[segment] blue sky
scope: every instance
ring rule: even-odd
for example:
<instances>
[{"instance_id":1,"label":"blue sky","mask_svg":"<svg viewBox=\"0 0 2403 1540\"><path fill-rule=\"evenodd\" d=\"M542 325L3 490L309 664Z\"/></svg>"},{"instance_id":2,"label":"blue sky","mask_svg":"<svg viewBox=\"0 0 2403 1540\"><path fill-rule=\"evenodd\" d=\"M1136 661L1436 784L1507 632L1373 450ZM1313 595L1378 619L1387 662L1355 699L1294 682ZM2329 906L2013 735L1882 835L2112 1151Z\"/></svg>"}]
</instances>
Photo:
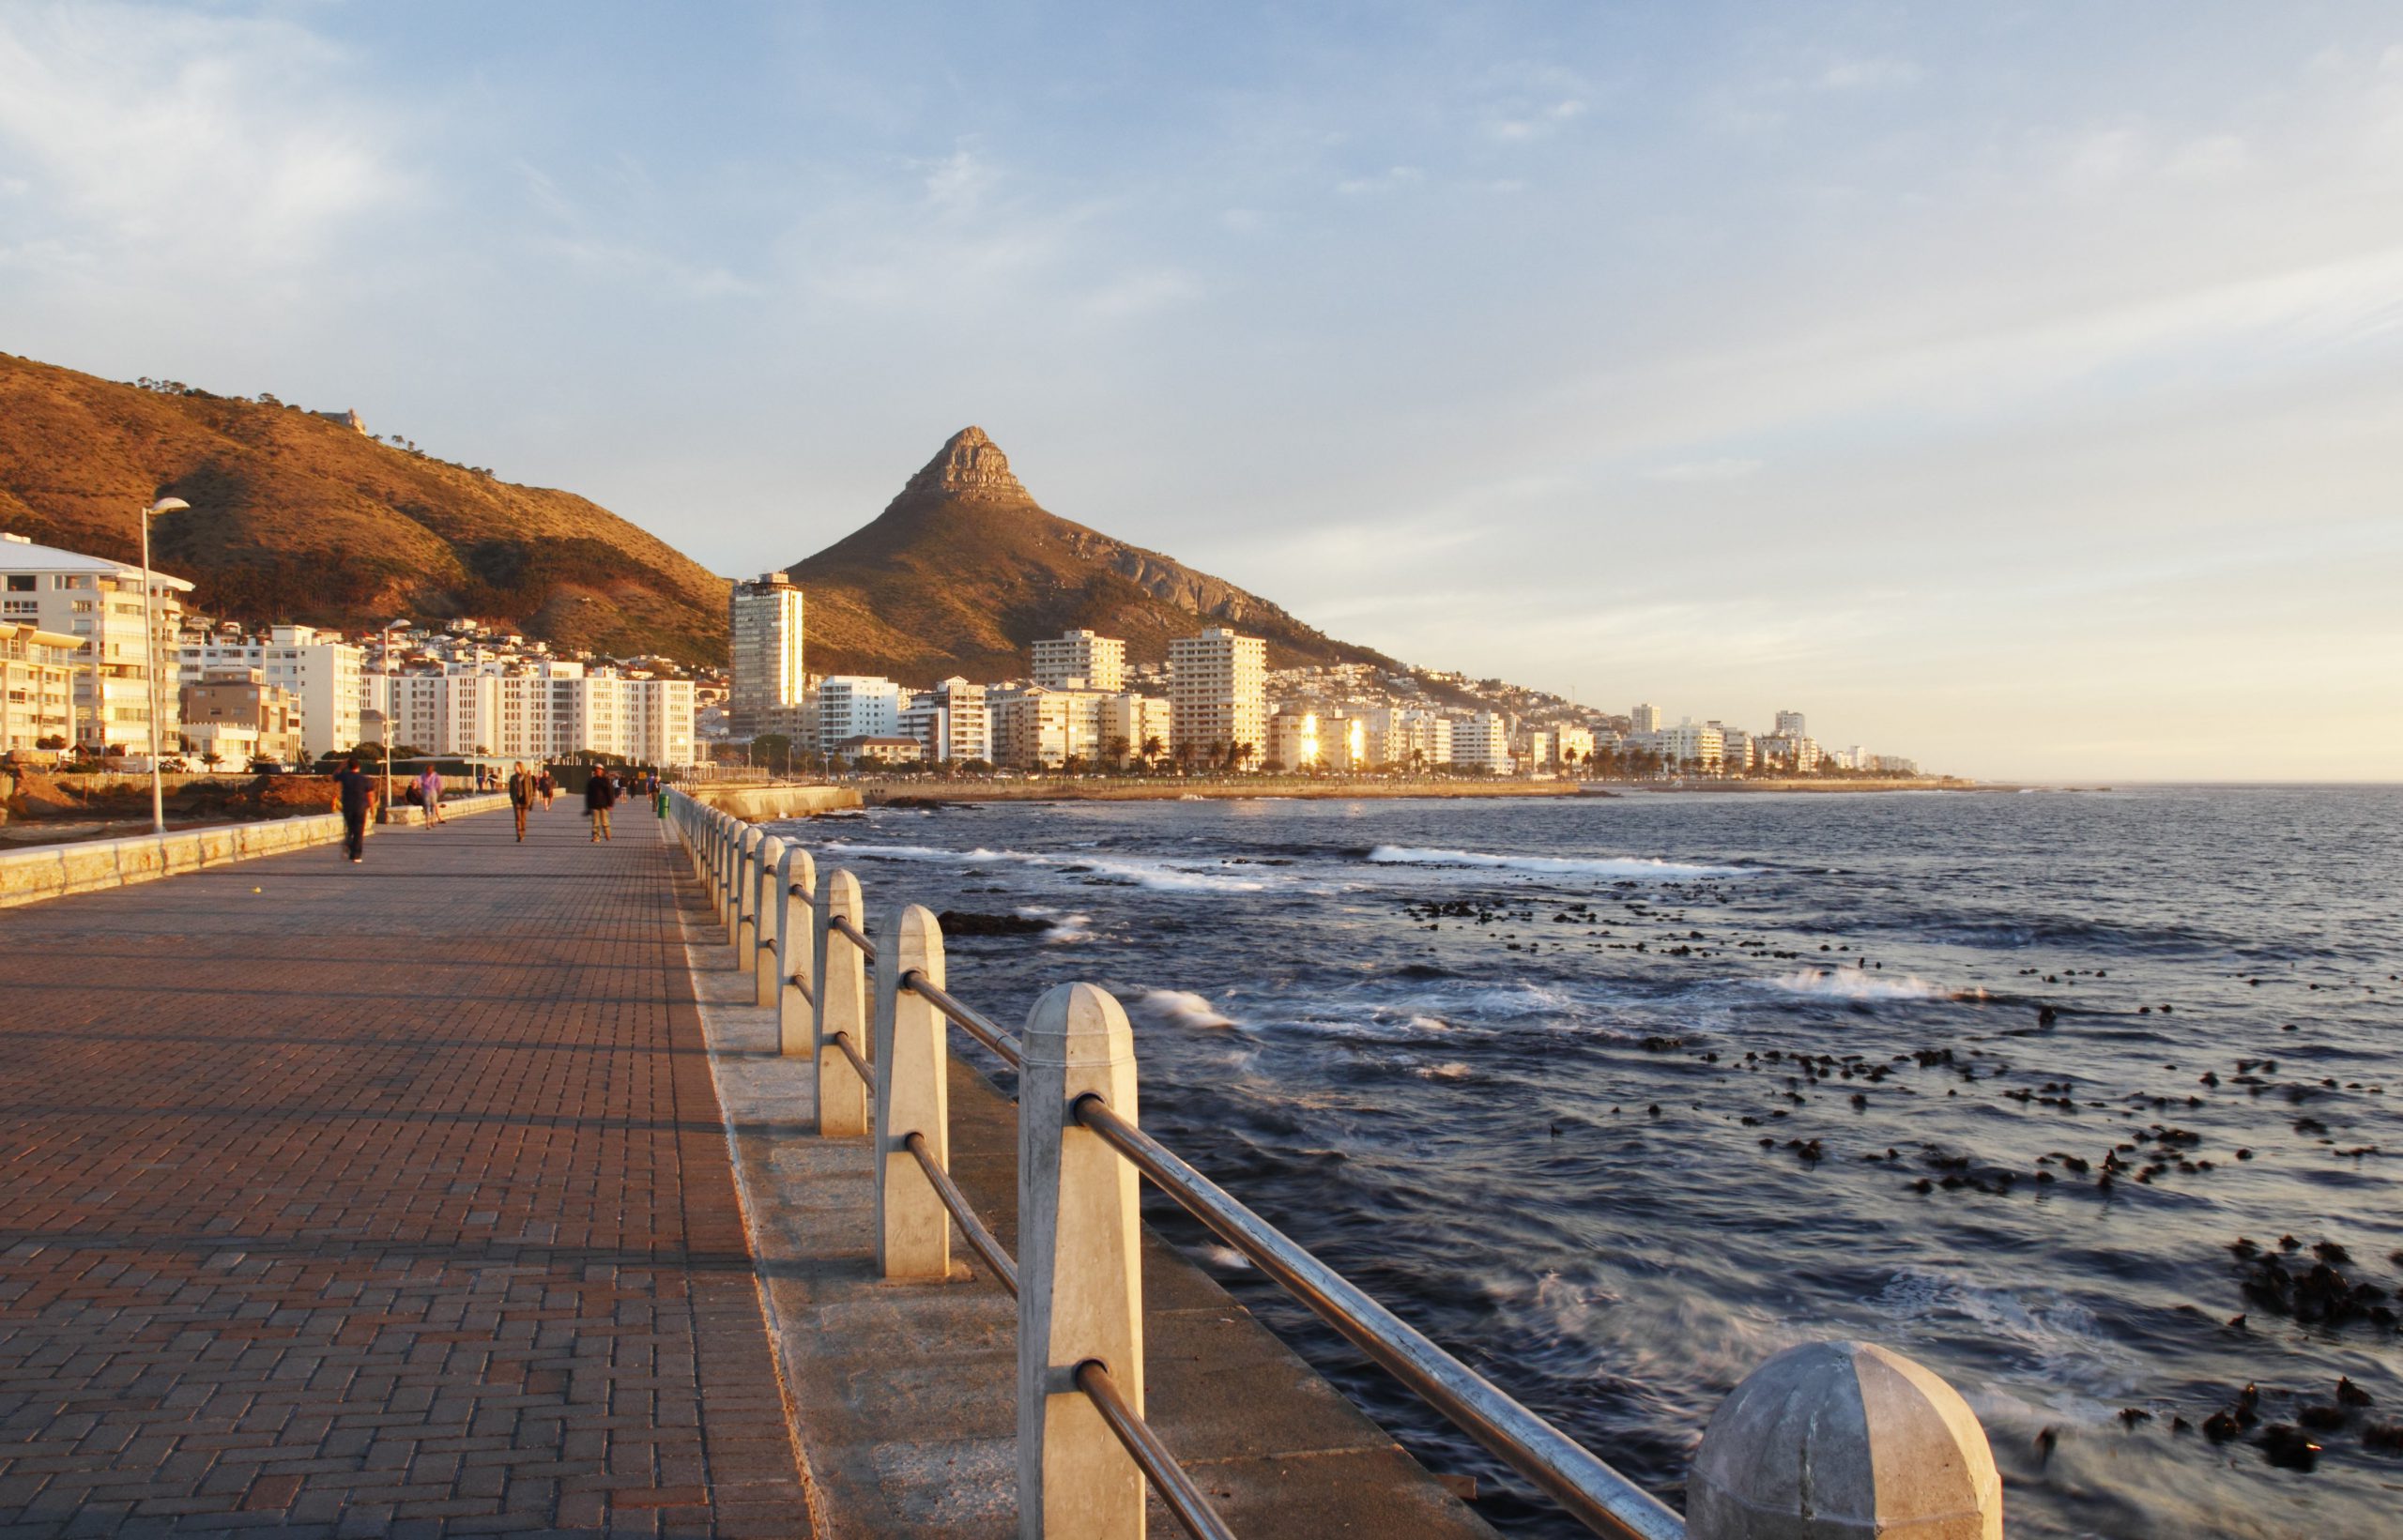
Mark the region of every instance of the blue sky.
<instances>
[{"instance_id":1,"label":"blue sky","mask_svg":"<svg viewBox=\"0 0 2403 1540\"><path fill-rule=\"evenodd\" d=\"M2398 777L2403 757L2403 11L2384 3L2047 5L1063 6L13 5L0 10L0 347L117 378L150 374L361 412L437 454L589 495L729 574L788 564L868 519L952 430L982 423L1049 509L1259 589L1330 630L1417 662L1741 724L1805 708L1821 736L1994 777Z\"/></svg>"}]
</instances>

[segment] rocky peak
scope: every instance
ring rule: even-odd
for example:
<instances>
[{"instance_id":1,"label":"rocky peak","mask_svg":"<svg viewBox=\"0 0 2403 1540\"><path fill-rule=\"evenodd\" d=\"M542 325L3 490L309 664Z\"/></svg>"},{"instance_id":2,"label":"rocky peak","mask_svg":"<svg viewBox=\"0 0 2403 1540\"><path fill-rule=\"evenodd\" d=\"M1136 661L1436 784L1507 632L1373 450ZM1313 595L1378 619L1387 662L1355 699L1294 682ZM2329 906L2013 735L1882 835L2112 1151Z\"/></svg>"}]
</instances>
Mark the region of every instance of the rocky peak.
<instances>
[{"instance_id":1,"label":"rocky peak","mask_svg":"<svg viewBox=\"0 0 2403 1540\"><path fill-rule=\"evenodd\" d=\"M972 425L954 435L933 459L910 480L905 493L1026 496L1025 489L1011 471L1005 455L982 429Z\"/></svg>"}]
</instances>

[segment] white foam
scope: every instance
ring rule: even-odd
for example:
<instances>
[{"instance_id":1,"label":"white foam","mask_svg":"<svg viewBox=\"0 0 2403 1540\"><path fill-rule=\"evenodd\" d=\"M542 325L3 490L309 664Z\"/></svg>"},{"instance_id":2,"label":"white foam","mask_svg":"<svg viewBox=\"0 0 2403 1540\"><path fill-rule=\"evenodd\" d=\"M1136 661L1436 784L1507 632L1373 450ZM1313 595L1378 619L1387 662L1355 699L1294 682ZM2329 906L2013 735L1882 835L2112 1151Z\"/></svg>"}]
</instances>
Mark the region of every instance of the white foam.
<instances>
[{"instance_id":1,"label":"white foam","mask_svg":"<svg viewBox=\"0 0 2403 1540\"><path fill-rule=\"evenodd\" d=\"M1236 1025L1232 1019L1219 1013L1205 997L1193 992L1170 990L1151 990L1137 1002L1138 1012L1157 1023L1193 1028L1229 1028Z\"/></svg>"},{"instance_id":2,"label":"white foam","mask_svg":"<svg viewBox=\"0 0 2403 1540\"><path fill-rule=\"evenodd\" d=\"M1668 861L1650 858L1562 858L1501 854L1444 848L1378 846L1367 857L1371 863L1478 867L1549 875L1589 876L1662 880L1750 875L1746 868Z\"/></svg>"},{"instance_id":3,"label":"white foam","mask_svg":"<svg viewBox=\"0 0 2403 1540\"><path fill-rule=\"evenodd\" d=\"M1428 1079L1457 1080L1467 1078L1473 1072L1466 1062L1451 1061L1430 1066L1423 1066L1413 1072L1419 1077Z\"/></svg>"},{"instance_id":4,"label":"white foam","mask_svg":"<svg viewBox=\"0 0 2403 1540\"><path fill-rule=\"evenodd\" d=\"M1887 999L1950 999L1955 998L1953 991L1909 974L1890 979L1854 967L1827 969L1807 968L1766 981L1767 986L1792 993L1865 1001Z\"/></svg>"},{"instance_id":5,"label":"white foam","mask_svg":"<svg viewBox=\"0 0 2403 1540\"><path fill-rule=\"evenodd\" d=\"M971 865L1013 863L1056 870L1068 867L1087 868L1094 875L1163 892L1259 892L1270 886L1267 880L1251 877L1237 877L1136 858L1104 858L1084 853L1040 853L980 847L964 851L911 845L872 845L836 839L821 846L825 853Z\"/></svg>"}]
</instances>

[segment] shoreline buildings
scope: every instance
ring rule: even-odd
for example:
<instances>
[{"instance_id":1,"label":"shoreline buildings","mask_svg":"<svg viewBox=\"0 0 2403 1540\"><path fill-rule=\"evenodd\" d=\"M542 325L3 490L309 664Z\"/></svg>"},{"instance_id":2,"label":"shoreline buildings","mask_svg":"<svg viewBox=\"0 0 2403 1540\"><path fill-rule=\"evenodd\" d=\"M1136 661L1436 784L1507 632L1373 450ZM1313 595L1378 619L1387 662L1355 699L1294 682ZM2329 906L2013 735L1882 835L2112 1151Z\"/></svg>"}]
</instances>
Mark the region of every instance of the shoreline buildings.
<instances>
[{"instance_id":1,"label":"shoreline buildings","mask_svg":"<svg viewBox=\"0 0 2403 1540\"><path fill-rule=\"evenodd\" d=\"M1180 760L1227 755L1241 763L1248 747L1248 763L1256 765L1265 756L1267 730L1265 641L1242 635L1225 627L1211 626L1195 637L1172 639L1168 645L1171 717L1171 753Z\"/></svg>"},{"instance_id":2,"label":"shoreline buildings","mask_svg":"<svg viewBox=\"0 0 2403 1540\"><path fill-rule=\"evenodd\" d=\"M47 635L75 638L70 694L73 741L96 752L149 753L153 686L160 705L159 742L171 750L178 731L176 689L166 674L182 624L183 596L192 591L193 583L152 570L149 597L154 618L146 623L141 567L35 543L28 537L0 532L0 626L31 626Z\"/></svg>"}]
</instances>

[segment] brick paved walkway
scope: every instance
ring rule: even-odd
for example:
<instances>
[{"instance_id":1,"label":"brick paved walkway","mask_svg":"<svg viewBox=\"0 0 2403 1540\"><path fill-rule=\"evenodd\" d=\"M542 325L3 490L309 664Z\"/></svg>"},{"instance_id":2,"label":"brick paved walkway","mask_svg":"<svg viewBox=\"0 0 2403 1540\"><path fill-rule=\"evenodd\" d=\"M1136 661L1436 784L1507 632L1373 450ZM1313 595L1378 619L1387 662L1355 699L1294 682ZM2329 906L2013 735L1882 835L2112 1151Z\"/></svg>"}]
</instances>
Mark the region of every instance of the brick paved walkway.
<instances>
[{"instance_id":1,"label":"brick paved walkway","mask_svg":"<svg viewBox=\"0 0 2403 1540\"><path fill-rule=\"evenodd\" d=\"M625 807L615 845L587 845L585 822L564 799L516 846L505 812L373 838L363 867L320 849L0 913L0 1537L251 1529L354 1536L556 1531L644 1534L804 1534L808 1523L675 919L674 861L645 811Z\"/></svg>"}]
</instances>

